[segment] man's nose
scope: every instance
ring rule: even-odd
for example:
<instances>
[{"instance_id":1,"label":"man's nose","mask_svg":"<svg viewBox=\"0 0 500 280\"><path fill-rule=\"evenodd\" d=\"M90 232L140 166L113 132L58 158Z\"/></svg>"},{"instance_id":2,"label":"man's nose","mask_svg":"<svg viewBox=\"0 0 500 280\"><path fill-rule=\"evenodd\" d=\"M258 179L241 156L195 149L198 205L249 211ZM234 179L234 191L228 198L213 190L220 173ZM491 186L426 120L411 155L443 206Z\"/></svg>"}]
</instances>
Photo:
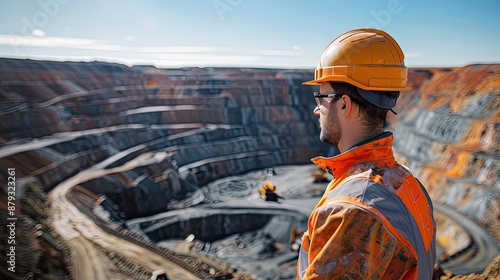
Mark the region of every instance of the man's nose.
<instances>
[{"instance_id":1,"label":"man's nose","mask_svg":"<svg viewBox=\"0 0 500 280\"><path fill-rule=\"evenodd\" d=\"M314 114L318 116L320 115L320 107L318 106L316 106L313 111L313 115Z\"/></svg>"}]
</instances>

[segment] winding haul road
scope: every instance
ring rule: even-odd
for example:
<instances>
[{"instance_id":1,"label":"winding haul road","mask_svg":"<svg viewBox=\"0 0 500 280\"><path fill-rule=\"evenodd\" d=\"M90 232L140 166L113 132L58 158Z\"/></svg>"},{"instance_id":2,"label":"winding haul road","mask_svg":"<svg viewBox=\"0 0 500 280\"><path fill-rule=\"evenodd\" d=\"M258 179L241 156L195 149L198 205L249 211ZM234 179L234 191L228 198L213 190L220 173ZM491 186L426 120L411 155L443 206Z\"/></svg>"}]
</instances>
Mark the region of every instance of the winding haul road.
<instances>
[{"instance_id":1,"label":"winding haul road","mask_svg":"<svg viewBox=\"0 0 500 280\"><path fill-rule=\"evenodd\" d=\"M125 258L137 266L152 271L160 269L164 269L172 279L199 279L198 277L172 262L168 259L145 248L110 234L106 232L97 225L68 200L67 195L71 188L83 182L109 174L129 170L141 166L161 162L167 155L163 153L145 153L121 166L109 169L104 169L108 164L123 156L141 148L137 146L119 154L62 182L49 193L49 199L51 207L51 215L53 219L52 226L68 244L72 250L73 275L75 279L94 279L98 280L121 279L129 279L115 265L113 260L109 257L109 253Z\"/></svg>"},{"instance_id":2,"label":"winding haul road","mask_svg":"<svg viewBox=\"0 0 500 280\"><path fill-rule=\"evenodd\" d=\"M129 170L142 166L159 163L169 156L167 152L150 152L142 154L120 166L107 169L106 167L127 155L143 149L145 145L138 145L115 155L100 163L62 182L49 193L49 198L54 228L68 244L72 248L73 260L73 274L76 279L129 279L109 256L109 253L120 256L141 268L151 271L164 269L172 279L201 279L190 272L177 265L170 260L143 247L108 233L97 225L68 200L67 195L71 188L83 182L110 174ZM499 249L495 241L485 230L456 211L443 205L435 204L435 210L442 213L455 221L470 235L474 245L472 249L454 257L442 266L458 274L481 273L498 253ZM292 189L285 186L294 182L289 176L295 177L297 169L301 169L305 167L297 167L290 169L296 172L284 172L279 176L274 176L274 181L281 182L280 190ZM290 207L303 210L303 204L297 204L299 200L290 199L277 207ZM309 204L313 205L314 199L308 199ZM308 173L310 167L300 171Z\"/></svg>"},{"instance_id":3,"label":"winding haul road","mask_svg":"<svg viewBox=\"0 0 500 280\"><path fill-rule=\"evenodd\" d=\"M118 167L108 168L111 164L126 156L144 149L146 145L138 145L115 155L98 164L81 172L57 185L49 194L49 199L51 206L52 226L67 243L72 250L72 273L75 279L130 279L130 275L142 271L150 272L160 269L167 271L170 279L201 279L193 273L181 267L165 257L143 247L113 235L105 231L70 202L67 195L71 188L83 182L114 173L122 172L142 166L160 163L170 155L166 152L150 152L144 153ZM435 203L435 210L440 212L457 222L471 237L474 243L471 250L466 251L443 264L443 268L451 270L456 274L481 273L498 253L499 249L494 239L483 229L451 208ZM273 182L278 183L280 190L284 193L294 190L298 182L297 178L308 179L306 174L311 171L310 167L302 166L292 166L289 171L273 177ZM305 200L296 199L289 199L278 207L299 209L304 210L304 202L313 206L316 199L310 198ZM123 269L120 265L125 260L132 268ZM292 198L292 193L288 193L287 197ZM303 212L308 214L310 210Z\"/></svg>"},{"instance_id":4,"label":"winding haul road","mask_svg":"<svg viewBox=\"0 0 500 280\"><path fill-rule=\"evenodd\" d=\"M490 263L499 253L500 249L495 240L486 230L455 210L447 206L435 203L434 204L434 210L440 212L456 222L470 236L472 244L471 248L457 255L441 265L445 269L451 270L456 274L482 273Z\"/></svg>"}]
</instances>

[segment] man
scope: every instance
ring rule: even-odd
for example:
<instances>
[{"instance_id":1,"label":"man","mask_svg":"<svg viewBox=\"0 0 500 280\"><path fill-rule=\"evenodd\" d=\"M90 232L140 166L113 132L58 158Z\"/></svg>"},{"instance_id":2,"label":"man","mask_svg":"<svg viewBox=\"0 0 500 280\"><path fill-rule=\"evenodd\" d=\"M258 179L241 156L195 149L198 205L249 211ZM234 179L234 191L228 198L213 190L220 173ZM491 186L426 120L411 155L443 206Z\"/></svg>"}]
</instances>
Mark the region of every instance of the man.
<instances>
[{"instance_id":1,"label":"man","mask_svg":"<svg viewBox=\"0 0 500 280\"><path fill-rule=\"evenodd\" d=\"M321 129L320 137L321 141L337 146L341 153L331 158L318 157L311 160L317 165L332 175L333 179L315 208L309 217L308 228L303 237L297 267L297 279L431 279L435 260L435 226L432 203L424 188L408 169L395 161L392 150L393 136L391 132L384 132L385 121L388 111L393 111L400 91L410 90L407 86L407 70L404 64L404 55L396 41L385 32L374 29L356 29L345 33L334 40L323 53L315 71L315 79L303 84L310 85L319 85L319 93L314 93L317 105L313 113L318 116Z\"/></svg>"}]
</instances>

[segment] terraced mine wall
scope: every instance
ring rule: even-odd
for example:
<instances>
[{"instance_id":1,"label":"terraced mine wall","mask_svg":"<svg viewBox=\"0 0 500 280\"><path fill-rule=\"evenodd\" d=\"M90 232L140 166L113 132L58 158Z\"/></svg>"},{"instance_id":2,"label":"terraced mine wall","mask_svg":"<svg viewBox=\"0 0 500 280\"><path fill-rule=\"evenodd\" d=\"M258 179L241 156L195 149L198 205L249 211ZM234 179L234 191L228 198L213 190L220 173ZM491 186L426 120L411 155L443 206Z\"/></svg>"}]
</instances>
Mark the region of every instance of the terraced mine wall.
<instances>
[{"instance_id":1,"label":"terraced mine wall","mask_svg":"<svg viewBox=\"0 0 500 280\"><path fill-rule=\"evenodd\" d=\"M393 122L395 137L394 148L398 153L398 160L412 169L427 188L434 202L451 207L485 227L500 243L500 71L500 64L472 65L454 69L413 69L410 75L414 90L401 96L397 108L402 112Z\"/></svg>"},{"instance_id":2,"label":"terraced mine wall","mask_svg":"<svg viewBox=\"0 0 500 280\"><path fill-rule=\"evenodd\" d=\"M303 80L311 78L311 72L298 70L188 68L184 69L161 70L153 67L132 67L103 63L67 63L6 59L0 59L0 166L2 170L2 185L6 186L8 168L16 169L16 178L31 178L42 192L49 192L60 183L84 170L113 157L120 157L104 168L111 169L149 151L165 153L165 159L122 172L113 173L84 182L82 186L110 201L108 209L115 221L150 215L168 210L170 203L186 199L201 186L216 179L278 165L308 163L310 158L319 154L327 154L329 148L318 140L318 125L311 113L315 105L307 89L301 86ZM35 216L43 226L50 225L50 217ZM36 223L30 223L31 233L36 232ZM60 274L72 269L61 265ZM6 190L2 189L2 199L7 199ZM2 216L7 216L7 209L2 208ZM50 207L46 202L40 201L42 207ZM38 268L40 273L42 265L40 260ZM36 201L40 198L29 196Z\"/></svg>"},{"instance_id":3,"label":"terraced mine wall","mask_svg":"<svg viewBox=\"0 0 500 280\"><path fill-rule=\"evenodd\" d=\"M403 94L398 103L397 109L404 113L394 117L391 123L395 134L394 148L397 152L397 160L409 166L426 187L438 210L435 215L438 226L437 240L443 249L442 255L438 255L438 261L442 266L454 271L463 271L464 267L477 265L474 257L489 254L491 259L497 254L496 259L484 273L495 279L500 276L498 246L500 242L500 160L499 156L500 100L500 64L470 65L458 68L424 69L412 69L409 78L413 91ZM467 218L481 226L496 240L496 244L484 245L476 232L468 229L471 225L466 223ZM455 211L463 216L451 218L443 215L443 211L448 213ZM489 279L485 275L481 278L471 275L467 279ZM489 253L484 252L486 247L494 247ZM475 272L479 273L483 270L478 265Z\"/></svg>"},{"instance_id":4,"label":"terraced mine wall","mask_svg":"<svg viewBox=\"0 0 500 280\"><path fill-rule=\"evenodd\" d=\"M44 191L49 191L62 180L91 165L122 151L143 145L140 149L130 153L129 158L147 150L166 150L172 153L173 159L156 166L104 177L85 183L86 187L97 193L103 193L115 201L125 213L127 218L151 214L165 210L165 202L171 199L180 199L200 186L218 178L276 165L306 163L314 155L325 153L327 147L318 140L318 125L312 119L313 101L301 85L302 79L311 77L307 71L288 71L239 69L194 69L160 70L150 67L129 68L124 66L102 63L64 63L11 60L1 60L2 102L1 126L2 141L25 149L2 158L3 165L16 168L18 176L36 176L42 183Z\"/></svg>"},{"instance_id":5,"label":"terraced mine wall","mask_svg":"<svg viewBox=\"0 0 500 280\"><path fill-rule=\"evenodd\" d=\"M315 105L310 88L300 84L314 75L312 71L300 70L213 68L158 69L148 66L127 67L122 65L103 63L69 63L8 59L0 59L0 182L7 187L8 168L15 168L19 184L17 213L23 222L19 237L27 241L19 252L21 260L35 255L28 264L24 263L16 274L17 280L32 275L37 279L57 279L57 275L72 275L72 251L51 227L50 204L44 196L61 183L82 171L96 167L110 172L84 182L69 197L80 209L93 219L116 223L107 230L128 239L152 245L123 228L125 220L189 206L189 200L200 187L217 179L279 165L304 164L317 155L330 155L334 152L318 139L319 130L317 119L312 113ZM396 110L401 114L389 118L389 128L395 132L395 148L398 160L412 169L426 187L435 203L458 211L481 225L500 242L499 124L500 84L500 65L471 65L459 68L411 69L409 78L413 91L402 94ZM447 217L438 216L438 240L444 248L443 262L466 250L478 254L469 235ZM111 171L151 151L149 163L123 171ZM128 276L151 274L143 266L127 269ZM92 206L100 205L110 213L109 217L103 217L91 211ZM0 209L3 217L7 216L7 205L2 202ZM1 188L0 201L7 201L7 191ZM7 238L2 231L0 238L4 249ZM81 195L81 187L95 195ZM175 260L188 269L194 265ZM0 270L3 276L12 277L8 272ZM175 258L171 253L162 251L164 255ZM194 274L207 275L205 270Z\"/></svg>"}]
</instances>

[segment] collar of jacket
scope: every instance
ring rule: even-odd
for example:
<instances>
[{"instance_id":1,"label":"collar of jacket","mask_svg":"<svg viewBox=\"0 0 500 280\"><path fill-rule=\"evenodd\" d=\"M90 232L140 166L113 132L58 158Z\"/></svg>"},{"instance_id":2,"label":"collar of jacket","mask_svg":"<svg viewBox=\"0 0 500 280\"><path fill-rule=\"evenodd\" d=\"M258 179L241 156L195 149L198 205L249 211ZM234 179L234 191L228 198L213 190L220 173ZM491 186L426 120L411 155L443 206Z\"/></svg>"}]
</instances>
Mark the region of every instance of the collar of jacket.
<instances>
[{"instance_id":1,"label":"collar of jacket","mask_svg":"<svg viewBox=\"0 0 500 280\"><path fill-rule=\"evenodd\" d=\"M384 166L391 166L395 164L395 160L392 149L393 137L392 132L384 132L384 133L363 141L344 152L333 157L316 157L310 160L324 170L330 173L334 178L338 178L350 168L354 165L369 162L373 162L382 163L383 161Z\"/></svg>"}]
</instances>

